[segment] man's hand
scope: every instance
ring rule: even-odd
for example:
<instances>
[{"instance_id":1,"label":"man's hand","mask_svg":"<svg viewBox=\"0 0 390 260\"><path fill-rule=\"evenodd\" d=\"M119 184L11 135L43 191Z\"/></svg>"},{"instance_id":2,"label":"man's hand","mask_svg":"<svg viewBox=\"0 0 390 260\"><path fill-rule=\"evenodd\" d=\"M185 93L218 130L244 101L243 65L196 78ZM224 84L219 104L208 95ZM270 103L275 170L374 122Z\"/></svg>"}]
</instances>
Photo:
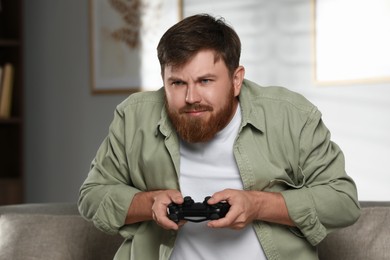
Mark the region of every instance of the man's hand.
<instances>
[{"instance_id":1,"label":"man's hand","mask_svg":"<svg viewBox=\"0 0 390 260\"><path fill-rule=\"evenodd\" d=\"M255 220L259 220L293 226L294 224L289 217L286 205L281 194L268 192L256 191L245 191L239 190L228 189L215 193L208 201L209 204L215 204L222 201L228 202L231 206L229 211L225 217L218 220L210 221L207 226L214 228L222 228L226 227L234 229L241 229L251 223Z\"/></svg>"},{"instance_id":2,"label":"man's hand","mask_svg":"<svg viewBox=\"0 0 390 260\"><path fill-rule=\"evenodd\" d=\"M161 226L165 229L170 229L177 230L184 222L177 224L169 219L167 216L167 208L169 204L173 202L179 204L183 203L183 199L182 195L179 191L175 190L159 190L157 191L140 192L135 195L131 204L128 210L127 217L125 223L130 224L145 221L154 220L157 224Z\"/></svg>"},{"instance_id":3,"label":"man's hand","mask_svg":"<svg viewBox=\"0 0 390 260\"><path fill-rule=\"evenodd\" d=\"M177 204L181 204L184 202L182 194L179 191L175 190L167 190L162 192L161 192L156 196L153 198L152 213L153 218L157 224L164 228L165 229L170 229L177 230L183 223L184 222L180 222L177 224L173 221L168 218L167 213L167 208L169 204L173 202Z\"/></svg>"}]
</instances>

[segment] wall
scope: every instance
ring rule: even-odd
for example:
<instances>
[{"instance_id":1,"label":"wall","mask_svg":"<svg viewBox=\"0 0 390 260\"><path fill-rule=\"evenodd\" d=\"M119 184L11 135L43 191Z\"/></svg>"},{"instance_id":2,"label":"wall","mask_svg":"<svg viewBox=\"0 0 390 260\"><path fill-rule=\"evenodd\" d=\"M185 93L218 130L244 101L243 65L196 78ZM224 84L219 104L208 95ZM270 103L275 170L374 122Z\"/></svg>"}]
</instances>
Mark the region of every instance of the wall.
<instances>
[{"instance_id":1,"label":"wall","mask_svg":"<svg viewBox=\"0 0 390 260\"><path fill-rule=\"evenodd\" d=\"M25 82L26 94L25 98L26 128L26 202L76 201L78 194L78 190L88 171L89 165L100 143L106 134L108 125L111 120L115 106L126 96L112 95L91 95L89 81L88 10L88 1L73 0L69 1L34 0L25 2L25 57L26 69Z\"/></svg>"},{"instance_id":2,"label":"wall","mask_svg":"<svg viewBox=\"0 0 390 260\"><path fill-rule=\"evenodd\" d=\"M78 194L78 190L88 171L89 164L106 133L116 104L125 98L125 95L91 95L89 89L88 16L88 1L71 0L67 1L36 0L25 2L25 47L26 69L26 165L27 191L26 198L28 202L76 201ZM209 1L201 0L193 1L185 0L184 11L185 16L201 12L206 12L225 17L227 21L233 25L241 37L243 45L242 63L247 69L247 77L263 85L282 85L301 93L317 105L323 114L324 121L331 130L333 138L345 151L348 173L357 181L360 200L390 200L390 192L386 185L390 182L390 175L386 163L390 156L390 83L382 84L318 87L312 83L311 44L311 8L309 0L281 0L277 1L255 0L239 1L235 0L213 1L212 6Z\"/></svg>"}]
</instances>

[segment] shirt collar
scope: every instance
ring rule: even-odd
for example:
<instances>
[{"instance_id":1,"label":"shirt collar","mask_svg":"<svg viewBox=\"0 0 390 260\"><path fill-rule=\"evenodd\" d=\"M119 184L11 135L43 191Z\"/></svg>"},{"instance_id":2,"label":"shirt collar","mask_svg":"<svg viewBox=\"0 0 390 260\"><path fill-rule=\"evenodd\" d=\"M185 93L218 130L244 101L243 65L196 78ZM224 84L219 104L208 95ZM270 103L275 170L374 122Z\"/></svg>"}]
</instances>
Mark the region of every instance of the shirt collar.
<instances>
[{"instance_id":1,"label":"shirt collar","mask_svg":"<svg viewBox=\"0 0 390 260\"><path fill-rule=\"evenodd\" d=\"M260 131L264 133L266 128L265 127L265 120L264 111L261 106L255 106L256 100L257 98L252 89L261 87L250 81L245 79L243 82L243 85L240 92L239 99L242 111L242 120L241 129L248 124L252 125L254 127Z\"/></svg>"},{"instance_id":2,"label":"shirt collar","mask_svg":"<svg viewBox=\"0 0 390 260\"><path fill-rule=\"evenodd\" d=\"M156 127L156 134L157 136L159 130L163 135L167 137L167 136L171 135L173 131L173 127L169 118L166 110L166 106L164 105L161 111L161 117Z\"/></svg>"}]
</instances>

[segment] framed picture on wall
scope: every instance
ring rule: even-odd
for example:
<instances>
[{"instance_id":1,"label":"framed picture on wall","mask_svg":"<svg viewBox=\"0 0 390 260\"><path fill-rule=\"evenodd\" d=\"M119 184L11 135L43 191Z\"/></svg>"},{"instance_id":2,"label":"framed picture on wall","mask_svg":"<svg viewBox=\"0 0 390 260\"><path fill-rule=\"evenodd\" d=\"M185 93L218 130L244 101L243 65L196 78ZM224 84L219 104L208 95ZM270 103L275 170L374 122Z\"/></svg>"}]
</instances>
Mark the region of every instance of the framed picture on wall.
<instances>
[{"instance_id":1,"label":"framed picture on wall","mask_svg":"<svg viewBox=\"0 0 390 260\"><path fill-rule=\"evenodd\" d=\"M390 81L390 34L388 33L390 25L390 0L339 0L335 1L327 0L313 0L313 19L314 71L314 75L316 83L321 84L344 84L382 82Z\"/></svg>"},{"instance_id":2,"label":"framed picture on wall","mask_svg":"<svg viewBox=\"0 0 390 260\"><path fill-rule=\"evenodd\" d=\"M144 90L158 89L162 86L162 82L156 48L159 40L165 31L170 27L182 19L182 0L89 0L90 22L90 61L91 83L92 93L129 93Z\"/></svg>"}]
</instances>

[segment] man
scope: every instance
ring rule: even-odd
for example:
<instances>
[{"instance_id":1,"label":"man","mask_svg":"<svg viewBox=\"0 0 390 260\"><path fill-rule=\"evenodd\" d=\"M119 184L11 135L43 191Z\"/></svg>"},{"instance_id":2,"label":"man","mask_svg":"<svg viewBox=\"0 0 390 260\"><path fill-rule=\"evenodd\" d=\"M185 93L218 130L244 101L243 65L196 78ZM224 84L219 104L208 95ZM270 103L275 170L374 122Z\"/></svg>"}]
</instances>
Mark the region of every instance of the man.
<instances>
[{"instance_id":1,"label":"man","mask_svg":"<svg viewBox=\"0 0 390 260\"><path fill-rule=\"evenodd\" d=\"M187 18L170 28L161 39L157 49L164 87L158 91L133 94L117 107L109 132L92 163L91 170L80 191L79 208L82 215L93 222L100 229L109 233L119 233L126 239L116 254L116 259L232 259L317 259L316 246L330 231L355 223L360 213L355 184L345 172L343 155L339 147L330 140L330 133L321 120L321 115L317 108L300 95L279 87L261 87L244 78L245 70L239 63L241 48L240 40L234 30L223 22L208 15L196 15ZM210 194L209 205L224 201L231 205L226 217L200 223L170 221L167 215L167 206L171 203L182 204L184 196L190 196L196 201L201 201Z\"/></svg>"}]
</instances>

